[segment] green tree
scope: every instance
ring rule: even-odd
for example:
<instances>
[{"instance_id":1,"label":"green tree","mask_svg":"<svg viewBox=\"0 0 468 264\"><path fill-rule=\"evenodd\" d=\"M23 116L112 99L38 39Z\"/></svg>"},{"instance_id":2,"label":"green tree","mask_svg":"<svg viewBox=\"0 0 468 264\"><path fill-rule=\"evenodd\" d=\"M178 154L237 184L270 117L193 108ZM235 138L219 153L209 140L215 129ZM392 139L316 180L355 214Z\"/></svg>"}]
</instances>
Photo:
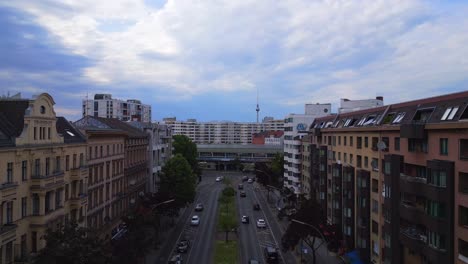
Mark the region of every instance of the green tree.
<instances>
[{"instance_id":1,"label":"green tree","mask_svg":"<svg viewBox=\"0 0 468 264\"><path fill-rule=\"evenodd\" d=\"M63 263L74 264L101 264L108 263L109 259L107 252L108 252L107 248L103 240L99 239L94 233L90 232L86 229L80 227L75 223L70 223L57 230L48 229L44 237L46 241L46 247L39 251L38 255L34 259L34 264L59 264Z\"/></svg>"},{"instance_id":2,"label":"green tree","mask_svg":"<svg viewBox=\"0 0 468 264\"><path fill-rule=\"evenodd\" d=\"M195 143L191 141L191 139L184 135L174 135L173 138L173 155L180 154L186 159L195 175L200 176L201 174L201 170L198 165L197 156L197 147Z\"/></svg>"},{"instance_id":3,"label":"green tree","mask_svg":"<svg viewBox=\"0 0 468 264\"><path fill-rule=\"evenodd\" d=\"M166 162L165 166L162 169L161 181L160 188L160 192L166 193L170 197L174 198L176 202L171 203L171 207L177 207L175 208L183 207L190 203L194 201L196 190L195 191L196 183L196 179L187 160L180 154L176 154L176 155Z\"/></svg>"},{"instance_id":4,"label":"green tree","mask_svg":"<svg viewBox=\"0 0 468 264\"><path fill-rule=\"evenodd\" d=\"M272 161L271 165L271 169L274 175L278 177L283 177L284 173L284 156L283 154L278 152L279 153L276 153L274 158Z\"/></svg>"},{"instance_id":5,"label":"green tree","mask_svg":"<svg viewBox=\"0 0 468 264\"><path fill-rule=\"evenodd\" d=\"M232 187L228 186L223 189L221 197L219 199L220 204L219 227L221 231L225 232L225 241L228 242L228 234L234 229L238 226L236 213L235 212L235 205L234 198L236 191Z\"/></svg>"}]
</instances>

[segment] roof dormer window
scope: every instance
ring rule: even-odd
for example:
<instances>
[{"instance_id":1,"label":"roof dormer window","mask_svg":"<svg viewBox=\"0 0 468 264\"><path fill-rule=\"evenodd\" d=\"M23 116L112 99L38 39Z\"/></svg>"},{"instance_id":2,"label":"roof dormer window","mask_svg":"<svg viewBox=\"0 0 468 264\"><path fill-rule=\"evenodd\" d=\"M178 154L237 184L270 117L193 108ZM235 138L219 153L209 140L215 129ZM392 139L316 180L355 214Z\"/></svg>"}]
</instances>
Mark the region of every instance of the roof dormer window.
<instances>
[{"instance_id":1,"label":"roof dormer window","mask_svg":"<svg viewBox=\"0 0 468 264\"><path fill-rule=\"evenodd\" d=\"M444 113L441 119L442 120L452 120L458 111L459 107L457 106L455 107L448 107Z\"/></svg>"},{"instance_id":2,"label":"roof dormer window","mask_svg":"<svg viewBox=\"0 0 468 264\"><path fill-rule=\"evenodd\" d=\"M44 106L40 106L40 112L41 114L45 114L45 107Z\"/></svg>"},{"instance_id":3,"label":"roof dormer window","mask_svg":"<svg viewBox=\"0 0 468 264\"><path fill-rule=\"evenodd\" d=\"M402 113L398 113L398 114L393 121L392 124L397 124L401 122L404 117L406 113L404 112L400 112Z\"/></svg>"}]
</instances>

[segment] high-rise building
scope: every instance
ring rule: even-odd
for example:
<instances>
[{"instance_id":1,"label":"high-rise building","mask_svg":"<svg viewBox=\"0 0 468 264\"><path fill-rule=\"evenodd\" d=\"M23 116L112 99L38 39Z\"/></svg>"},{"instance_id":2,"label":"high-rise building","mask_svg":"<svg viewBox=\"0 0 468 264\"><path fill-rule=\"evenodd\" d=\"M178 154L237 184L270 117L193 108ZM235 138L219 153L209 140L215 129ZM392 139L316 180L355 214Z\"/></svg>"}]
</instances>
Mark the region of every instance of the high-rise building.
<instances>
[{"instance_id":1,"label":"high-rise building","mask_svg":"<svg viewBox=\"0 0 468 264\"><path fill-rule=\"evenodd\" d=\"M465 263L468 259L468 156L468 92L451 94L319 118L315 119L309 130L310 161L303 159L305 167L310 167L309 196L319 202L326 213L328 223L336 225L343 234L341 246L343 250L356 250L364 263Z\"/></svg>"},{"instance_id":2,"label":"high-rise building","mask_svg":"<svg viewBox=\"0 0 468 264\"><path fill-rule=\"evenodd\" d=\"M130 121L151 122L151 106L144 104L139 100L133 99L127 100L113 99L111 94L95 94L94 99L87 99L83 100L82 111L83 109L83 117L87 116L87 115L96 117L109 118L114 118L118 119L122 121Z\"/></svg>"},{"instance_id":3,"label":"high-rise building","mask_svg":"<svg viewBox=\"0 0 468 264\"><path fill-rule=\"evenodd\" d=\"M86 225L87 201L87 186L88 172L86 154L86 137L77 130L64 117L57 117L54 108L55 102L49 94L43 93L32 99L23 99L18 95L13 98L6 97L0 98L0 170L4 172L0 189L1 204L0 217L1 230L0 235L0 263L12 263L17 260L27 261L31 253L36 253L45 246L45 240L41 239L44 235L47 228L54 228L69 221L75 221L82 226Z\"/></svg>"},{"instance_id":4,"label":"high-rise building","mask_svg":"<svg viewBox=\"0 0 468 264\"><path fill-rule=\"evenodd\" d=\"M305 107L305 112L309 114L290 114L285 118L284 129L284 180L284 187L288 188L297 195L301 194L302 190L301 183L301 166L302 162L301 151L302 142L301 141L302 137L306 135L310 125L311 125L315 118L330 115L331 109L331 104L307 104Z\"/></svg>"},{"instance_id":5,"label":"high-rise building","mask_svg":"<svg viewBox=\"0 0 468 264\"><path fill-rule=\"evenodd\" d=\"M186 121L177 121L176 118L166 118L162 120L171 127L174 135L184 135L188 137L197 144L252 144L253 133L258 133L264 131L282 131L284 122L283 120L265 120L261 123L245 122L218 121L210 122L199 122L195 119L189 119Z\"/></svg>"}]
</instances>

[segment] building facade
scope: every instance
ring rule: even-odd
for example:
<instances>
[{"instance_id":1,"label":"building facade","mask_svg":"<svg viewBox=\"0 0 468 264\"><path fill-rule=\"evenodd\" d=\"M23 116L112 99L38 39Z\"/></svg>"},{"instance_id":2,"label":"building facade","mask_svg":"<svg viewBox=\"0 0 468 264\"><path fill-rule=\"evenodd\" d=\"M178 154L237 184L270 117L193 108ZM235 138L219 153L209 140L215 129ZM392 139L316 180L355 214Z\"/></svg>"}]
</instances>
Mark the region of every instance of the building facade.
<instances>
[{"instance_id":1,"label":"building facade","mask_svg":"<svg viewBox=\"0 0 468 264\"><path fill-rule=\"evenodd\" d=\"M195 119L189 119L186 121L177 121L176 118L165 118L164 122L171 127L174 135L184 135L190 138L195 144L251 144L253 135L254 133L258 133L264 131L282 131L284 122L281 120L276 120L266 119L263 123L243 122L217 121L213 122L199 122Z\"/></svg>"},{"instance_id":2,"label":"building facade","mask_svg":"<svg viewBox=\"0 0 468 264\"><path fill-rule=\"evenodd\" d=\"M296 195L302 194L302 187L301 183L302 173L302 156L301 148L302 144L301 140L304 135L306 135L310 125L311 125L315 118L329 115L331 111L331 104L307 104L305 107L305 112L310 114L290 114L285 118L284 131L284 187L291 189Z\"/></svg>"},{"instance_id":3,"label":"building facade","mask_svg":"<svg viewBox=\"0 0 468 264\"><path fill-rule=\"evenodd\" d=\"M266 131L262 132L253 134L252 143L252 144L261 145L276 145L281 146L283 145L284 137L284 131Z\"/></svg>"},{"instance_id":4,"label":"building facade","mask_svg":"<svg viewBox=\"0 0 468 264\"><path fill-rule=\"evenodd\" d=\"M83 100L82 109L83 117L88 115L96 117L109 118L115 118L124 121L130 121L151 122L151 106L144 104L139 100L133 99L126 100L126 101L118 99L113 99L111 94L95 94L94 99L87 99Z\"/></svg>"},{"instance_id":5,"label":"building facade","mask_svg":"<svg viewBox=\"0 0 468 264\"><path fill-rule=\"evenodd\" d=\"M383 98L382 96L378 96L374 99L352 100L347 99L343 98L340 101L340 106L338 110L338 113L344 113L356 111L373 108L378 107L380 107L384 105Z\"/></svg>"},{"instance_id":6,"label":"building facade","mask_svg":"<svg viewBox=\"0 0 468 264\"><path fill-rule=\"evenodd\" d=\"M79 225L84 226L86 222L87 202L87 184L88 172L86 160L86 138L65 119L56 116L54 109L55 102L49 94L43 93L32 99L10 98L1 98L0 103L0 169L5 172L0 189L0 220L1 224L0 233L0 263L13 263L13 261L27 261L36 253L45 246L45 240L41 239L47 228L55 228L69 221L76 221Z\"/></svg>"},{"instance_id":7,"label":"building facade","mask_svg":"<svg viewBox=\"0 0 468 264\"><path fill-rule=\"evenodd\" d=\"M467 222L468 217L465 190L468 167L467 148L468 136L468 92L458 93L401 103L365 110L345 113L316 119L309 130L311 137L311 197L317 199L326 211L329 224L335 224L342 230L343 236L342 246L346 251L356 249L364 263L467 263Z\"/></svg>"}]
</instances>

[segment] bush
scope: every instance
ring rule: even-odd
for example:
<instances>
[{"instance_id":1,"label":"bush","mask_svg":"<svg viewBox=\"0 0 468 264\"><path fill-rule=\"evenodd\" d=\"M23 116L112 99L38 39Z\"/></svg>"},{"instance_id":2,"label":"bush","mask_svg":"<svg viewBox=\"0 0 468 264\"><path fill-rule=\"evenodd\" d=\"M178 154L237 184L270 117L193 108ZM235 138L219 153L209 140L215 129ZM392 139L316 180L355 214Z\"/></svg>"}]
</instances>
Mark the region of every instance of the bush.
<instances>
[{"instance_id":1,"label":"bush","mask_svg":"<svg viewBox=\"0 0 468 264\"><path fill-rule=\"evenodd\" d=\"M223 190L222 195L225 196L232 197L230 196L235 196L236 192L234 188L230 187L225 187Z\"/></svg>"}]
</instances>

